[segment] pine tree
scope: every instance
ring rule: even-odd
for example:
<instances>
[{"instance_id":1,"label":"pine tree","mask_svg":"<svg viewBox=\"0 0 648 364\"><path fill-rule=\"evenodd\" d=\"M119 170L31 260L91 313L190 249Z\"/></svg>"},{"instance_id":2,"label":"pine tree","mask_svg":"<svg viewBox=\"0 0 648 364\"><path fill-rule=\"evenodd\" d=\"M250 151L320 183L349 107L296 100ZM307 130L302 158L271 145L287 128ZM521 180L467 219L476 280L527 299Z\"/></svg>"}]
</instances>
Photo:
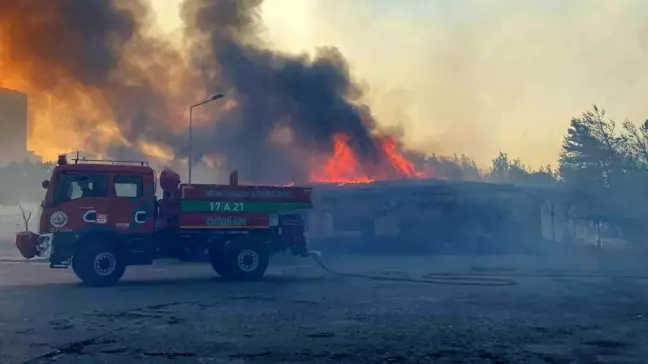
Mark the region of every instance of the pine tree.
<instances>
[{"instance_id":1,"label":"pine tree","mask_svg":"<svg viewBox=\"0 0 648 364\"><path fill-rule=\"evenodd\" d=\"M568 187L583 189L598 194L610 189L620 188L623 184L624 173L627 167L624 152L627 137L615 135L616 125L614 121L605 119L605 111L594 106L593 111L584 112L581 117L572 119L568 132L564 139L559 162L559 173Z\"/></svg>"}]
</instances>

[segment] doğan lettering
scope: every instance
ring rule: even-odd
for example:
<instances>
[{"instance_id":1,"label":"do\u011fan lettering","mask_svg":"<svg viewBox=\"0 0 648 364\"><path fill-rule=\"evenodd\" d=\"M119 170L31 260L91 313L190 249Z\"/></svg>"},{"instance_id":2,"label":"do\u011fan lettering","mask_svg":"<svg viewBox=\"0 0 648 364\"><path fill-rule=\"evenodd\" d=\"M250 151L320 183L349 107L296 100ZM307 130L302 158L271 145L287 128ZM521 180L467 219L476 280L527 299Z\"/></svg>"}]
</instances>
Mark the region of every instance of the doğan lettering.
<instances>
[{"instance_id":1,"label":"do\u011fan lettering","mask_svg":"<svg viewBox=\"0 0 648 364\"><path fill-rule=\"evenodd\" d=\"M205 221L207 226L247 226L247 218L230 217L226 217L220 218L209 218Z\"/></svg>"}]
</instances>

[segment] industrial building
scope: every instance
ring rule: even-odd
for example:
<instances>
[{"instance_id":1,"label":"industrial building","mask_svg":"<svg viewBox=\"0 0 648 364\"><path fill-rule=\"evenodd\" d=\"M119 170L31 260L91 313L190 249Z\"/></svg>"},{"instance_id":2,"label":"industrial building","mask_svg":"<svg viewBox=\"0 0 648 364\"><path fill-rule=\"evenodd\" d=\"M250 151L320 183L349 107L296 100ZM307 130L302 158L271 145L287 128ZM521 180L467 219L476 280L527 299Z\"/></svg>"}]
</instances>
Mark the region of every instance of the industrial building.
<instances>
[{"instance_id":1,"label":"industrial building","mask_svg":"<svg viewBox=\"0 0 648 364\"><path fill-rule=\"evenodd\" d=\"M366 184L333 185L315 186L314 191L314 209L308 212L308 232L310 240L317 248L325 249L338 248L343 251L388 252L435 252L464 253L525 252L542 250L555 243L570 241L589 242L596 240L596 227L590 219L565 204L564 193L559 189L534 189L494 183L433 180L411 180L377 182Z\"/></svg>"},{"instance_id":2,"label":"industrial building","mask_svg":"<svg viewBox=\"0 0 648 364\"><path fill-rule=\"evenodd\" d=\"M28 100L25 94L12 90L0 88L0 164L5 164L14 161L21 161L29 158L30 154L27 149L28 123Z\"/></svg>"}]
</instances>

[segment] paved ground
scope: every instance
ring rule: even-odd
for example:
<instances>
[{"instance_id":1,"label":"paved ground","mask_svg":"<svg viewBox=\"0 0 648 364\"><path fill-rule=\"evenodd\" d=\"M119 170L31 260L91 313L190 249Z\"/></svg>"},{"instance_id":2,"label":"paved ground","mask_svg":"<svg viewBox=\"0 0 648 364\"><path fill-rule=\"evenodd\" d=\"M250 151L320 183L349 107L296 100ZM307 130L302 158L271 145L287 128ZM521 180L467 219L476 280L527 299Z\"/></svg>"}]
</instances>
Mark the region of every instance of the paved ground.
<instances>
[{"instance_id":1,"label":"paved ground","mask_svg":"<svg viewBox=\"0 0 648 364\"><path fill-rule=\"evenodd\" d=\"M0 263L0 363L229 363L541 363L648 363L648 282L640 279L556 277L515 277L516 286L484 287L420 284L352 278L327 274L307 259L298 265L273 266L264 282L237 284L215 278L207 266L162 263L155 266L130 269L121 285L115 287L92 289L79 285L71 271L50 270L45 264L12 262L8 259ZM559 269L572 268L592 269L592 262L582 260L562 265L547 265L543 258L387 257L347 256L328 259L335 269L399 278L416 278L428 272L443 270L493 272L573 274Z\"/></svg>"}]
</instances>

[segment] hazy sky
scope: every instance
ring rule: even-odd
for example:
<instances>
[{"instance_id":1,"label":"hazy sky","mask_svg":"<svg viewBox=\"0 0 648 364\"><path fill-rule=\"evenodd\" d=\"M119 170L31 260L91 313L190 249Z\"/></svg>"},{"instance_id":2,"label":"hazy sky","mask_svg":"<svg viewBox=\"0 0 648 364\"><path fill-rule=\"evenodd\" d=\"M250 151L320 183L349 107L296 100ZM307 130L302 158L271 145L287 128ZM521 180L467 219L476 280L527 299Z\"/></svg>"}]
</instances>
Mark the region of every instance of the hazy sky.
<instances>
[{"instance_id":1,"label":"hazy sky","mask_svg":"<svg viewBox=\"0 0 648 364\"><path fill-rule=\"evenodd\" d=\"M372 105L380 122L386 125L402 125L408 144L427 151L441 154L466 153L484 165L502 149L534 166L555 162L570 119L596 103L619 121L627 117L638 122L648 117L648 72L648 1L636 0L267 0L263 8L268 37L277 48L292 52L310 51L318 46L335 45L346 55L358 80L366 86L368 103ZM181 25L176 11L181 0L151 0L157 10L161 26L168 31Z\"/></svg>"}]
</instances>

